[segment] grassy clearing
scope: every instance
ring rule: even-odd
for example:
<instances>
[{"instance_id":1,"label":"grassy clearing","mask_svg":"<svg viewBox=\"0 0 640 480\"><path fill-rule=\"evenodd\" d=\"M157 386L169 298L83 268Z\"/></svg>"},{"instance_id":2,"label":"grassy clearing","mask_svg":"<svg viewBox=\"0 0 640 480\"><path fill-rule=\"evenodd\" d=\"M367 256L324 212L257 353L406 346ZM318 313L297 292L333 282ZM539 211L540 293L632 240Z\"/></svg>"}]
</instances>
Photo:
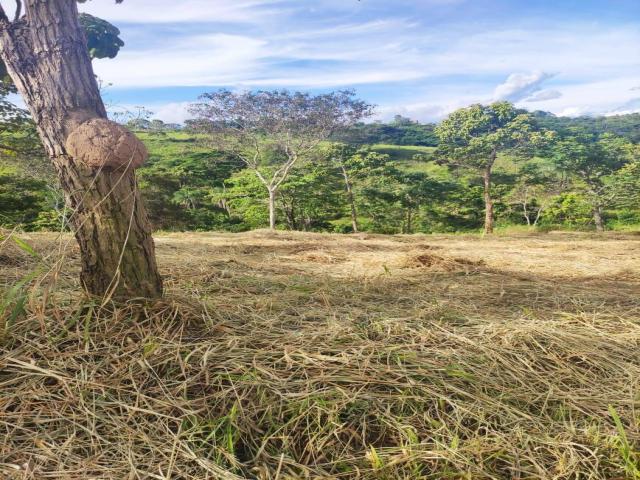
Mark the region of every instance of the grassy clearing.
<instances>
[{"instance_id":1,"label":"grassy clearing","mask_svg":"<svg viewBox=\"0 0 640 480\"><path fill-rule=\"evenodd\" d=\"M420 146L408 146L384 144L376 144L372 146L373 150L380 153L389 155L392 160L399 161L408 161L413 159L414 155L421 154L426 155L434 152L436 147Z\"/></svg>"},{"instance_id":2,"label":"grassy clearing","mask_svg":"<svg viewBox=\"0 0 640 480\"><path fill-rule=\"evenodd\" d=\"M24 299L24 312L3 327L0 372L0 478L111 479L302 479L639 479L640 279L640 236L618 233L597 237L584 234L508 235L495 238L472 236L352 236L258 232L244 234L171 234L158 237L159 260L169 289L166 301L155 305L105 305L79 297L75 277L76 248L66 248L67 258L56 267L47 258L59 258L58 241L51 235L21 236L43 256L42 260L9 241L0 249L0 280L6 292L41 264L47 267Z\"/></svg>"},{"instance_id":3,"label":"grassy clearing","mask_svg":"<svg viewBox=\"0 0 640 480\"><path fill-rule=\"evenodd\" d=\"M435 163L422 160L415 160L413 156L420 155L430 156L435 152L435 147L421 146L405 146L381 144L372 145L373 150L379 153L389 155L389 158L397 163L408 172L420 172L425 173L442 180L451 179L451 174L447 167L435 164Z\"/></svg>"}]
</instances>

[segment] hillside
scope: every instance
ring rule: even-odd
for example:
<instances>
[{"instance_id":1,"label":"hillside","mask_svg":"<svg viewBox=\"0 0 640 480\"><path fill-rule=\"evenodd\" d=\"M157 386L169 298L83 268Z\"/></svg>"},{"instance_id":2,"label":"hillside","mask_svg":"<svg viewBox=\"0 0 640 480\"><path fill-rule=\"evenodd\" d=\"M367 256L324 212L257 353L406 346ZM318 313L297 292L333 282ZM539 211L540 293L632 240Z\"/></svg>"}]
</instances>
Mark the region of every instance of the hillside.
<instances>
[{"instance_id":1,"label":"hillside","mask_svg":"<svg viewBox=\"0 0 640 480\"><path fill-rule=\"evenodd\" d=\"M392 479L633 478L638 470L637 381L640 376L640 276L640 245L637 235L552 234L483 238L476 236L434 236L332 235L257 231L243 234L165 234L157 237L159 264L167 286L167 301L151 306L101 304L82 298L76 279L77 250L70 238L45 233L21 236L43 256L42 263L10 241L0 246L0 284L13 285L40 266L40 280L23 301L25 313L3 325L0 355L0 437L0 478L55 478L290 479Z\"/></svg>"}]
</instances>

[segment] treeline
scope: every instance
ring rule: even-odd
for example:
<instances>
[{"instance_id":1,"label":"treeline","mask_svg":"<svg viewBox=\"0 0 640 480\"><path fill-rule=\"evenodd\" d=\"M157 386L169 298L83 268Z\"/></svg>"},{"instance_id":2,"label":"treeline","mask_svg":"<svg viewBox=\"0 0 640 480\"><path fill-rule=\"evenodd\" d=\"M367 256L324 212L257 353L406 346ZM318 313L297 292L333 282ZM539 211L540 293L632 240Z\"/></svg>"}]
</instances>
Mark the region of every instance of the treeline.
<instances>
[{"instance_id":1,"label":"treeline","mask_svg":"<svg viewBox=\"0 0 640 480\"><path fill-rule=\"evenodd\" d=\"M382 233L451 232L477 231L486 226L487 197L483 152L475 151L473 142L467 144L452 131L449 138L443 128L461 129L468 116L439 125L417 123L399 116L389 123L359 123L322 143L296 165L281 184L275 198L277 228L313 231L350 232L356 230ZM497 226L535 226L542 229L568 229L623 228L640 224L640 168L637 161L640 114L605 117L562 118L541 111L527 116L534 131L552 133L553 140L524 152L518 145L518 136L501 140L508 148L498 152L491 170L490 205ZM231 153L222 151L200 130L138 119L131 123L152 154L147 164L139 170L140 186L153 226L159 230L213 230L242 231L269 226L268 198L257 174ZM24 143L34 135L25 122L23 131L16 127L0 135L5 146L0 174L0 226L30 230L60 230L66 213L60 193L32 150L27 159L11 150L11 143ZM515 120L522 112L514 109L511 121ZM505 124L507 130L515 127Z\"/></svg>"},{"instance_id":2,"label":"treeline","mask_svg":"<svg viewBox=\"0 0 640 480\"><path fill-rule=\"evenodd\" d=\"M559 117L547 112L537 111L532 114L540 125L555 131L565 134L573 129L578 129L586 133L597 135L601 135L607 133L622 137L636 144L640 143L640 113L635 113L619 115L601 116Z\"/></svg>"},{"instance_id":3,"label":"treeline","mask_svg":"<svg viewBox=\"0 0 640 480\"><path fill-rule=\"evenodd\" d=\"M366 145L377 144L386 144L402 146L432 146L434 147L438 145L438 138L435 132L436 125L432 123L421 123L399 115L395 115L393 122L385 123L379 121L370 123L358 123L347 131L335 136L335 140L340 140L352 144Z\"/></svg>"}]
</instances>

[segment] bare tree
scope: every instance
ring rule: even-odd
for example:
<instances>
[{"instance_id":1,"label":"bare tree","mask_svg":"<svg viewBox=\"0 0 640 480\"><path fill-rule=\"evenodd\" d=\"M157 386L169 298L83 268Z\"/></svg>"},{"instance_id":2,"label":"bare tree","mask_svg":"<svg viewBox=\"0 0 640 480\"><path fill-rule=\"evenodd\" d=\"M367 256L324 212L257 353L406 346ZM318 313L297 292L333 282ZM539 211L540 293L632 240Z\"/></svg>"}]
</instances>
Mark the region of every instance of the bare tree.
<instances>
[{"instance_id":1,"label":"bare tree","mask_svg":"<svg viewBox=\"0 0 640 480\"><path fill-rule=\"evenodd\" d=\"M237 157L254 172L269 194L269 227L275 230L276 223L275 200L280 187L296 164L306 157L323 141L327 139L337 130L349 127L372 113L372 106L356 99L353 91L341 91L318 95L298 92L278 91L264 91L236 93L226 90L203 94L200 98L201 102L192 105L190 111L196 118L191 124L196 130L207 135L208 140L220 149Z\"/></svg>"},{"instance_id":2,"label":"bare tree","mask_svg":"<svg viewBox=\"0 0 640 480\"><path fill-rule=\"evenodd\" d=\"M98 295L112 294L124 298L161 296L162 282L157 270L153 241L149 223L138 192L134 169L142 164L147 155L144 145L129 131L108 119L91 63L86 37L80 25L76 0L25 0L22 16L22 2L18 2L15 16L11 20L0 5L0 55L10 76L29 108L46 151L54 166L69 207L76 238L80 246L82 267L81 282L88 292Z\"/></svg>"}]
</instances>

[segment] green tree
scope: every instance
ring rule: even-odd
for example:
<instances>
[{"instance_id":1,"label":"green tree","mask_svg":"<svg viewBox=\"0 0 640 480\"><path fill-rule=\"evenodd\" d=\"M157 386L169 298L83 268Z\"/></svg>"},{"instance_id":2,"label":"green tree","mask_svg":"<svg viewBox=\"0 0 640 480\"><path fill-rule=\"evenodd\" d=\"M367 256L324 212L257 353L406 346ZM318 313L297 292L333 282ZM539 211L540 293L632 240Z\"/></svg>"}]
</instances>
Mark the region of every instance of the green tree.
<instances>
[{"instance_id":1,"label":"green tree","mask_svg":"<svg viewBox=\"0 0 640 480\"><path fill-rule=\"evenodd\" d=\"M225 181L234 172L244 167L239 161L218 152L212 152L200 145L195 137L181 132L174 132L165 131L163 135L157 135L152 130L139 133L150 152L149 160L145 166L139 169L140 189L149 213L150 220L154 228L168 230L203 230L215 228L224 228L230 217L224 198Z\"/></svg>"},{"instance_id":2,"label":"green tree","mask_svg":"<svg viewBox=\"0 0 640 480\"><path fill-rule=\"evenodd\" d=\"M498 102L487 106L478 104L455 111L435 129L440 141L436 154L441 162L453 167L466 169L480 175L483 180L483 190L485 206L485 218L484 227L485 233L492 233L494 226L494 203L491 192L493 168L499 155L508 155L517 158L531 158L535 145L540 146L551 137L549 131L537 132L532 117L526 111L517 109L509 102Z\"/></svg>"},{"instance_id":3,"label":"green tree","mask_svg":"<svg viewBox=\"0 0 640 480\"><path fill-rule=\"evenodd\" d=\"M418 221L423 207L431 207L435 202L443 200L443 195L448 189L448 183L439 181L424 172L407 170L404 166L391 160L388 155L361 148L347 161L353 184L353 189L358 212L370 223L369 228L379 233L413 233L420 222Z\"/></svg>"},{"instance_id":4,"label":"green tree","mask_svg":"<svg viewBox=\"0 0 640 480\"><path fill-rule=\"evenodd\" d=\"M553 159L558 167L565 171L580 183L583 194L591 206L593 219L597 231L601 232L605 230L605 209L614 201L616 192L612 184L612 176L621 169L632 162L637 156L637 148L625 138L609 134L597 135L573 130L573 134L568 134L559 139L553 146Z\"/></svg>"},{"instance_id":5,"label":"green tree","mask_svg":"<svg viewBox=\"0 0 640 480\"><path fill-rule=\"evenodd\" d=\"M256 175L267 191L269 199L269 228L274 229L276 225L276 198L278 191L296 165L309 157L319 144L327 139L336 131L351 126L371 113L371 106L355 98L355 94L349 90L316 95L301 92L275 91L265 91L236 93L226 90L202 94L200 103L192 105L191 111L197 118L191 125L197 131L208 136L209 140L221 150L240 159Z\"/></svg>"},{"instance_id":6,"label":"green tree","mask_svg":"<svg viewBox=\"0 0 640 480\"><path fill-rule=\"evenodd\" d=\"M341 187L341 178L330 164L318 161L306 161L283 183L278 200L280 209L289 229L307 231L332 230L331 222L341 218L344 212L344 198Z\"/></svg>"},{"instance_id":7,"label":"green tree","mask_svg":"<svg viewBox=\"0 0 640 480\"><path fill-rule=\"evenodd\" d=\"M356 234L359 230L357 201L356 197L361 189L361 183L369 177L382 174L384 168L389 164L389 156L372 151L370 147L358 147L341 143L333 143L326 149L325 156L334 167L338 169L343 180L346 197L348 204L352 230Z\"/></svg>"},{"instance_id":8,"label":"green tree","mask_svg":"<svg viewBox=\"0 0 640 480\"><path fill-rule=\"evenodd\" d=\"M570 188L570 183L566 176L544 160L540 159L539 161L531 161L524 164L515 175L515 182L507 198L512 202L512 206L525 221L528 226L537 227L545 211L556 197Z\"/></svg>"},{"instance_id":9,"label":"green tree","mask_svg":"<svg viewBox=\"0 0 640 480\"><path fill-rule=\"evenodd\" d=\"M26 230L34 230L34 223L42 212L49 211L46 183L19 173L12 168L0 168L0 204L2 208L0 212L0 226L10 228L20 226Z\"/></svg>"},{"instance_id":10,"label":"green tree","mask_svg":"<svg viewBox=\"0 0 640 480\"><path fill-rule=\"evenodd\" d=\"M635 145L634 161L630 162L625 165L612 176L612 189L615 196L615 203L617 207L633 210L637 210L640 205L640 146Z\"/></svg>"}]
</instances>

